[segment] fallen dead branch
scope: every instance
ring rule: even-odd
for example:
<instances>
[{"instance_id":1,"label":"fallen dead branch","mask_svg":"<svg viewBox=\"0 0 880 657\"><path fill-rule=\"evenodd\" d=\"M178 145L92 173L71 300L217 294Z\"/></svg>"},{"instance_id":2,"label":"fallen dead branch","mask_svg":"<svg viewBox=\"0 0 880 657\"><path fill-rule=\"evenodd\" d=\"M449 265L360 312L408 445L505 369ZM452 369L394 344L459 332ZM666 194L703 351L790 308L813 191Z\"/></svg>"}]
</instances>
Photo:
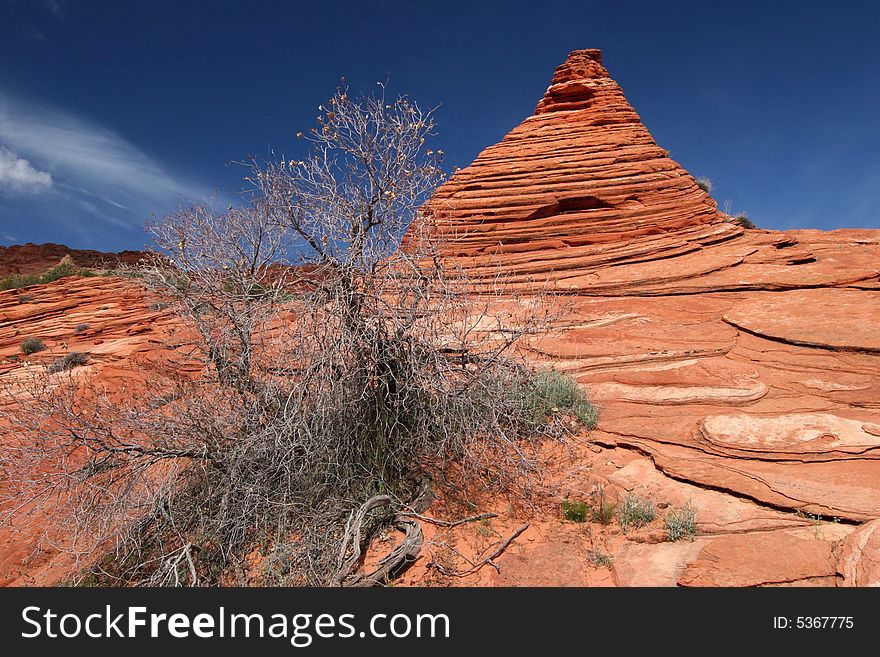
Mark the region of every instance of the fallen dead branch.
<instances>
[{"instance_id":1,"label":"fallen dead branch","mask_svg":"<svg viewBox=\"0 0 880 657\"><path fill-rule=\"evenodd\" d=\"M337 584L342 585L363 556L362 537L363 523L368 513L372 510L391 505L392 497L385 495L377 495L366 501L357 512L349 516L340 549L339 560L339 565L335 579ZM351 546L352 553L347 559L345 556Z\"/></svg>"},{"instance_id":2,"label":"fallen dead branch","mask_svg":"<svg viewBox=\"0 0 880 657\"><path fill-rule=\"evenodd\" d=\"M379 561L377 568L367 574L348 577L342 583L347 586L354 587L368 587L386 584L395 578L415 561L421 551L423 543L423 531L417 522L409 520L404 520L398 517L395 526L398 530L405 532L404 539L388 555Z\"/></svg>"},{"instance_id":3,"label":"fallen dead branch","mask_svg":"<svg viewBox=\"0 0 880 657\"><path fill-rule=\"evenodd\" d=\"M446 528L452 528L460 525L487 519L496 518L497 514L489 512L475 515L455 521L447 521L426 516L410 511L399 514L403 517L412 517L427 523Z\"/></svg>"},{"instance_id":4,"label":"fallen dead branch","mask_svg":"<svg viewBox=\"0 0 880 657\"><path fill-rule=\"evenodd\" d=\"M490 554L481 558L477 561L472 563L471 567L466 570L458 570L447 568L440 563L434 562L431 566L442 574L453 577L464 577L472 574L478 571L484 566L489 565L493 567L496 571L500 573L500 567L494 562L512 543L515 539L531 526L526 522L501 542L494 545Z\"/></svg>"}]
</instances>

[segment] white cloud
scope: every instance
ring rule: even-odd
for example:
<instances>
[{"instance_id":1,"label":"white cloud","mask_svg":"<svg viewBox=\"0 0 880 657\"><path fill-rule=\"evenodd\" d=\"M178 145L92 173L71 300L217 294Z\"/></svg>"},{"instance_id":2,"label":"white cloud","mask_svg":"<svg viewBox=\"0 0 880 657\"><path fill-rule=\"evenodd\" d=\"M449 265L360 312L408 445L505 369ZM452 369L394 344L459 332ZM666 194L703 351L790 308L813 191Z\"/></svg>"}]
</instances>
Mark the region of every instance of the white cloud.
<instances>
[{"instance_id":1,"label":"white cloud","mask_svg":"<svg viewBox=\"0 0 880 657\"><path fill-rule=\"evenodd\" d=\"M50 188L52 184L52 176L47 172L41 171L33 167L29 161L20 157L5 147L0 146L0 191L25 192L37 192Z\"/></svg>"},{"instance_id":2,"label":"white cloud","mask_svg":"<svg viewBox=\"0 0 880 657\"><path fill-rule=\"evenodd\" d=\"M95 230L94 222L140 228L153 213L162 214L189 200L203 201L212 195L207 186L169 170L117 133L97 123L46 105L0 95L0 143L12 157L17 157L16 175L23 176L25 170L51 186L51 191L32 198L46 215L64 216L72 228L80 228L84 233ZM77 213L70 213L70 208L79 208Z\"/></svg>"},{"instance_id":3,"label":"white cloud","mask_svg":"<svg viewBox=\"0 0 880 657\"><path fill-rule=\"evenodd\" d=\"M175 196L193 191L191 183L172 175L136 147L117 134L97 124L58 110L37 104L7 100L0 102L0 141L33 159L41 162L61 179L77 183L92 193L101 196L96 190L102 188L117 190L120 196L133 195L151 197Z\"/></svg>"}]
</instances>

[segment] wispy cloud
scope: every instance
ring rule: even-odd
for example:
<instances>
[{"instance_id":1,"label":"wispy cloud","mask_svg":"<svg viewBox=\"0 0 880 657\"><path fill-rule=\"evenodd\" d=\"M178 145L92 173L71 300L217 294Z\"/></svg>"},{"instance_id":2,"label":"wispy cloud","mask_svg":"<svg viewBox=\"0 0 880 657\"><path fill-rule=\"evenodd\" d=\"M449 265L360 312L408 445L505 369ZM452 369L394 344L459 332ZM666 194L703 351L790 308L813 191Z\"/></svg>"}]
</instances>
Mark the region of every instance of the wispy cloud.
<instances>
[{"instance_id":1,"label":"wispy cloud","mask_svg":"<svg viewBox=\"0 0 880 657\"><path fill-rule=\"evenodd\" d=\"M25 193L34 193L50 188L52 184L52 176L47 172L38 170L32 166L30 162L5 147L0 146L0 192Z\"/></svg>"},{"instance_id":2,"label":"wispy cloud","mask_svg":"<svg viewBox=\"0 0 880 657\"><path fill-rule=\"evenodd\" d=\"M211 195L207 186L171 171L115 132L97 123L56 108L7 96L0 96L0 176L0 185L30 185L34 189L42 185L39 198L32 194L28 202L51 215L63 216L70 228L84 234L101 229L95 223L139 229L151 214L164 212L187 200L203 200Z\"/></svg>"}]
</instances>

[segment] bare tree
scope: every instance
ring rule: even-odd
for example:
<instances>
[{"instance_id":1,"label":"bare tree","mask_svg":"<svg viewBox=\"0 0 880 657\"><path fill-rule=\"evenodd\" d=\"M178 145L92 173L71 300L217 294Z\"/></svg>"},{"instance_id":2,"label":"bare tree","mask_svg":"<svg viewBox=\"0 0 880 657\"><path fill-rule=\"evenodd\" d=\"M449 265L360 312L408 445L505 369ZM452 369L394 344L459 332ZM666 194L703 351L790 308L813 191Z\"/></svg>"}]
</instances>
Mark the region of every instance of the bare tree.
<instances>
[{"instance_id":1,"label":"bare tree","mask_svg":"<svg viewBox=\"0 0 880 657\"><path fill-rule=\"evenodd\" d=\"M141 366L125 399L87 376L34 371L29 380L6 385L1 421L14 429L1 456L4 521L33 530L27 519L40 516L49 542L87 557L107 582L181 585L220 581L240 567L247 552L262 544L269 555L267 581L322 584L373 584L413 558L420 537L413 520L430 497L430 481L441 474L460 485L474 483L509 491L527 488L535 472L534 437L567 435L572 426L546 398L547 391L511 349L523 335L546 330L546 306L540 299L499 301L497 295L473 296L464 275L445 259L432 233L433 217L419 209L442 178L442 152L428 146L435 130L433 115L405 97L387 98L383 86L377 94L354 99L342 88L321 109L304 159L252 159L247 165L247 205L222 211L194 204L150 225L156 252L134 272L149 292L170 305L182 320L165 360ZM407 532L408 541L373 575L356 575L364 544L377 527L395 522Z\"/></svg>"}]
</instances>

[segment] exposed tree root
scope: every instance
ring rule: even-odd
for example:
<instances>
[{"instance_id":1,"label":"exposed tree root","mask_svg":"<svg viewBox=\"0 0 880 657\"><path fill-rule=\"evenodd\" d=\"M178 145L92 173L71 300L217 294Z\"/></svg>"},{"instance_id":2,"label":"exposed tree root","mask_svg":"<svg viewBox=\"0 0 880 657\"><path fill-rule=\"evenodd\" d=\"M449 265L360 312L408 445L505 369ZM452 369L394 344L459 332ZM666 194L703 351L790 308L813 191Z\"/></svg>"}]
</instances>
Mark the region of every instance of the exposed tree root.
<instances>
[{"instance_id":1,"label":"exposed tree root","mask_svg":"<svg viewBox=\"0 0 880 657\"><path fill-rule=\"evenodd\" d=\"M364 535L364 524L372 511L393 505L394 501L389 495L377 495L369 499L349 517L341 545L338 560L338 568L334 580L337 585L349 587L367 587L387 584L414 563L421 551L424 541L424 535L419 521L447 528L452 528L468 523L498 517L496 513L482 513L458 520L448 521L422 515L416 510L428 506L431 496L430 482L425 481L416 499L402 511L396 514L389 526L404 533L403 540L377 563L376 567L368 573L357 572L363 561L364 551L370 537ZM487 564L499 570L493 560L501 555L514 540L528 528L529 524L525 523L507 538L491 547L491 552L474 563L467 570L459 571L444 568L438 564L433 564L439 571L449 576L462 577L474 573Z\"/></svg>"}]
</instances>

